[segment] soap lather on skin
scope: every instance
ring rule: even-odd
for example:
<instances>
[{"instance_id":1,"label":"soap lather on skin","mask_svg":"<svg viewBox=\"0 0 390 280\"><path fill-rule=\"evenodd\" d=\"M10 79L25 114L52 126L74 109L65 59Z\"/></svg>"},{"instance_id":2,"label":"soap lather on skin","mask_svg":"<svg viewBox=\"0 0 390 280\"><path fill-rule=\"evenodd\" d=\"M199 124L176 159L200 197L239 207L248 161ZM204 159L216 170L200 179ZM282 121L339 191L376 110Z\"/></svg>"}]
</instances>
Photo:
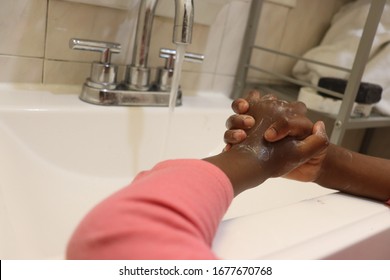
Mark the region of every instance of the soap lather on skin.
<instances>
[{"instance_id":1,"label":"soap lather on skin","mask_svg":"<svg viewBox=\"0 0 390 280\"><path fill-rule=\"evenodd\" d=\"M262 97L256 95L247 101L251 104L248 114L253 116L255 120L255 125L249 130L248 137L242 142L234 147L237 149L243 149L253 154L256 159L260 167L267 165L267 170L271 173L273 177L281 176L287 173L308 159L303 158L301 162L297 163L297 158L301 158L301 141L293 140L289 137L272 143L266 141L264 137L264 133L273 123L283 121L287 124L289 117L295 117L300 114L304 115L306 111L305 105L299 102L291 103L277 99L271 95L266 95ZM285 166L279 173L280 167L281 163ZM276 149L279 156L273 156Z\"/></svg>"}]
</instances>

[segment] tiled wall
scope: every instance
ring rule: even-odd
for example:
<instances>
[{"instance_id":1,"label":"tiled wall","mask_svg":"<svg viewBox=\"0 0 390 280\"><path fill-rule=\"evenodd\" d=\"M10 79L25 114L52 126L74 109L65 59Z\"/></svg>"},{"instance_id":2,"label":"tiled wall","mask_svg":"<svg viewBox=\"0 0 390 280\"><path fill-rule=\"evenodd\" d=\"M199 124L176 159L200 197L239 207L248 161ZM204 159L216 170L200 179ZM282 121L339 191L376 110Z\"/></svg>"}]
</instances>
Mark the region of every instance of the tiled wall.
<instances>
[{"instance_id":1,"label":"tiled wall","mask_svg":"<svg viewBox=\"0 0 390 280\"><path fill-rule=\"evenodd\" d=\"M0 54L0 82L17 82L81 84L89 74L90 62L99 58L99 54L70 50L68 46L69 39L74 37L118 42L122 44L122 53L113 56L113 61L123 66L131 61L132 43L137 15L137 0L130 10L117 9L59 0L1 0L0 5ZM186 63L182 77L182 85L185 92L200 90L217 91L230 94L250 5L250 0L232 0L222 7L211 25L195 24L193 44L188 47L188 51L206 54L204 64L198 65ZM301 53L318 42L326 29L331 16L339 6L348 0L297 0L294 8L284 5L275 4L276 0L269 0L264 6L257 39L258 43L279 49ZM172 19L156 17L154 24L149 61L152 67L163 65L163 61L158 56L159 47L174 47L171 42L172 32ZM266 63L269 67L289 73L292 62L285 62L277 58L262 54L256 54L254 60L258 63ZM251 72L251 77L256 80L266 80L270 78ZM306 34L304 38L297 40L296 30L300 30L299 34Z\"/></svg>"}]
</instances>

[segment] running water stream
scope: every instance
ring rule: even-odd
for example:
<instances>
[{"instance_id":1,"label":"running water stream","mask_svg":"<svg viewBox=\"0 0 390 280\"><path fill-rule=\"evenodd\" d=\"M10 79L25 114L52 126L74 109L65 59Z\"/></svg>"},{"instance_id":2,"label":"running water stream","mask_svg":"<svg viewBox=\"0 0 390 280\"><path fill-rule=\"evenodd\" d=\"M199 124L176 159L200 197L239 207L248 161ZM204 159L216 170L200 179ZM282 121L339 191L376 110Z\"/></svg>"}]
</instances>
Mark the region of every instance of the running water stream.
<instances>
[{"instance_id":1,"label":"running water stream","mask_svg":"<svg viewBox=\"0 0 390 280\"><path fill-rule=\"evenodd\" d=\"M174 69L173 75L170 94L169 99L169 108L166 128L164 133L162 142L160 160L166 159L168 148L168 140L171 130L172 124L172 120L178 94L182 69L182 65L184 60L186 45L184 44L177 44Z\"/></svg>"}]
</instances>

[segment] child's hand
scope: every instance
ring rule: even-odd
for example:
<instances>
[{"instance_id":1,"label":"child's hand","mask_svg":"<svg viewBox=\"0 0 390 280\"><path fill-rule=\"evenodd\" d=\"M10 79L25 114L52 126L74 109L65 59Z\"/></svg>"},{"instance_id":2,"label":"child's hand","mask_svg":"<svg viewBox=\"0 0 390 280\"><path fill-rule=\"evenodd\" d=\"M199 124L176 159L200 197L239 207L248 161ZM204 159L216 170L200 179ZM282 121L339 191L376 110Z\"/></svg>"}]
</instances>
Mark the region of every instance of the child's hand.
<instances>
[{"instance_id":1,"label":"child's hand","mask_svg":"<svg viewBox=\"0 0 390 280\"><path fill-rule=\"evenodd\" d=\"M272 142L285 138L287 136L291 136L299 139L303 139L312 133L313 123L305 116L306 110L306 106L300 102L296 102L290 103L294 110L286 113L289 114L273 123L265 132L264 137L267 141ZM253 116L246 114L249 109L249 102L251 102L262 99L267 99L278 100L275 97L268 95L261 97L259 91L251 91L246 99L240 98L233 101L232 106L233 111L238 114L230 116L226 122L227 131L225 132L224 139L225 143L227 144L225 150L230 149L231 145L242 142L246 137L246 130L252 128L255 122Z\"/></svg>"},{"instance_id":2,"label":"child's hand","mask_svg":"<svg viewBox=\"0 0 390 280\"><path fill-rule=\"evenodd\" d=\"M270 122L264 133L264 139L270 143L279 141L285 138L293 138L300 141L295 143L305 144L297 151L296 148L292 150L302 157L302 161L294 166L284 177L291 179L302 181L312 181L316 180L320 173L322 162L326 155L326 149L323 149L318 153L313 154L311 158L305 158L309 154L325 141L327 146L327 138L323 122L318 122L313 126L312 122L305 117L306 109L303 103L298 102L294 103L289 103L277 100L275 97L269 96L261 97L259 92L253 90L246 99L239 98L233 102L232 107L237 114L232 116L227 120L226 125L228 129L225 134L224 139L227 144L225 150L231 149L232 145L243 143L247 137L247 133L254 127L256 114L256 109L251 111L251 107L255 106L260 101L273 101L280 106L274 109L279 110L284 113L273 121Z\"/></svg>"}]
</instances>

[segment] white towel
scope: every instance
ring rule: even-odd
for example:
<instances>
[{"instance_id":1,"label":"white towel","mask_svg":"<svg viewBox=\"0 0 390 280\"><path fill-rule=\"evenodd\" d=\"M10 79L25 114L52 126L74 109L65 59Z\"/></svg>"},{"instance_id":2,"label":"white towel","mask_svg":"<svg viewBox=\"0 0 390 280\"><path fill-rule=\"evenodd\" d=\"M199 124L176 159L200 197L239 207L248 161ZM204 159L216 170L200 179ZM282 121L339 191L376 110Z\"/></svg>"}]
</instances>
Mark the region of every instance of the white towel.
<instances>
[{"instance_id":1,"label":"white towel","mask_svg":"<svg viewBox=\"0 0 390 280\"><path fill-rule=\"evenodd\" d=\"M319 46L311 49L303 55L303 57L347 68L352 68L355 56L370 6L371 1L367 0L359 0L348 4L341 8L339 12L333 17L330 27ZM390 4L390 0L388 0L379 24L362 81L379 84L383 87L382 99L376 106L379 111L384 114L390 115L390 43ZM318 80L322 77L333 77L347 79L350 75L343 71L314 64L302 61L298 61L293 70L293 76L301 80L310 82L314 85L318 85Z\"/></svg>"}]
</instances>

